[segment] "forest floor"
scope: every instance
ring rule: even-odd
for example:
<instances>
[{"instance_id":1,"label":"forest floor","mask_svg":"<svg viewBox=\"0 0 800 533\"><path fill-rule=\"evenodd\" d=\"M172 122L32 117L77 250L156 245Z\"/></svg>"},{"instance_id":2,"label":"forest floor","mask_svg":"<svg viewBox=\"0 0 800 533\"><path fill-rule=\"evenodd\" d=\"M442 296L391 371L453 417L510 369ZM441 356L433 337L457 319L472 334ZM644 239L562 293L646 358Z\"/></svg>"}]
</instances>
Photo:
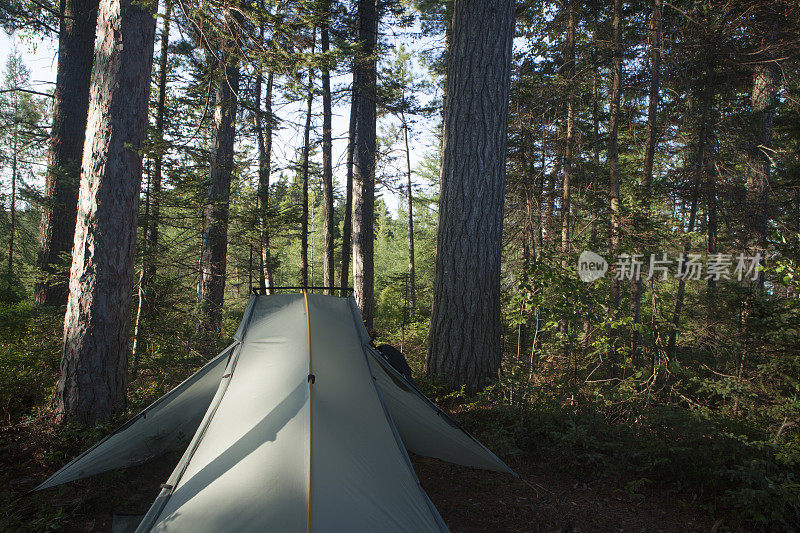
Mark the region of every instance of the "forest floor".
<instances>
[{"instance_id":1,"label":"forest floor","mask_svg":"<svg viewBox=\"0 0 800 533\"><path fill-rule=\"evenodd\" d=\"M711 519L692 507L663 495L657 487L650 486L632 496L626 493L624 483L597 477L579 479L569 474L561 473L556 465L522 460L509 464L520 475L518 479L504 474L457 467L433 459L415 458L415 466L422 485L453 532L475 533L482 532L529 532L533 533L626 532L707 532L715 530Z\"/></svg>"},{"instance_id":2,"label":"forest floor","mask_svg":"<svg viewBox=\"0 0 800 533\"><path fill-rule=\"evenodd\" d=\"M693 506L665 496L658 486L650 484L631 493L623 481L589 475L582 479L560 471L557 465L523 456L508 463L521 477L455 466L437 460L413 457L415 468L424 488L453 532L673 532L716 531L719 526ZM178 455L166 457L142 466L104 474L38 493L26 494L78 450L79 442L63 441L55 445L52 427L44 421L0 430L0 531L110 531L113 514L144 514L177 461Z\"/></svg>"}]
</instances>

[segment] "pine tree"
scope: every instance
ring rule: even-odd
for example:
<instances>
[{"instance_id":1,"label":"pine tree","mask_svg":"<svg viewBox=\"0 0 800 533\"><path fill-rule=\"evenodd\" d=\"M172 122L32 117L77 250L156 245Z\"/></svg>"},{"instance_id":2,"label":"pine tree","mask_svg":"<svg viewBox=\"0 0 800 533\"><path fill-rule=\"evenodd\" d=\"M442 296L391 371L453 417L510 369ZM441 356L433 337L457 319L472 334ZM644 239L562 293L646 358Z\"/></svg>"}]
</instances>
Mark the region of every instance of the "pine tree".
<instances>
[{"instance_id":1,"label":"pine tree","mask_svg":"<svg viewBox=\"0 0 800 533\"><path fill-rule=\"evenodd\" d=\"M101 0L99 15L98 46L94 61L98 74L93 79L85 148L87 164L82 169L75 243L70 282L70 292L64 324L64 346L56 399L57 418L62 421L74 420L88 424L107 418L125 406L126 398L129 309L135 247L138 197L141 181L142 150L144 146L155 32L155 5L135 3L129 0Z\"/></svg>"}]
</instances>

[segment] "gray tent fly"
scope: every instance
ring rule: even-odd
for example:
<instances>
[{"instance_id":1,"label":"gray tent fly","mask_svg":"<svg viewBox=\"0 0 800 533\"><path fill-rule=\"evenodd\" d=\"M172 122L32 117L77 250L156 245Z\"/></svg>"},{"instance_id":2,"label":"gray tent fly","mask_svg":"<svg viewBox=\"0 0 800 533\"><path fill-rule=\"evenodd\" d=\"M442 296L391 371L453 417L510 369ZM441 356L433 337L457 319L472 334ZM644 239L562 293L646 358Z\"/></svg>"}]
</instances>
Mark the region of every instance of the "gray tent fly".
<instances>
[{"instance_id":1,"label":"gray tent fly","mask_svg":"<svg viewBox=\"0 0 800 533\"><path fill-rule=\"evenodd\" d=\"M155 531L213 532L224 531L331 532L375 531L442 532L448 529L420 485L406 451L472 467L517 474L425 397L372 346L353 299L302 293L251 297L233 344L185 381L42 483L36 491L109 470L135 465L174 450L186 449L146 516L126 518L116 525L118 530Z\"/></svg>"}]
</instances>

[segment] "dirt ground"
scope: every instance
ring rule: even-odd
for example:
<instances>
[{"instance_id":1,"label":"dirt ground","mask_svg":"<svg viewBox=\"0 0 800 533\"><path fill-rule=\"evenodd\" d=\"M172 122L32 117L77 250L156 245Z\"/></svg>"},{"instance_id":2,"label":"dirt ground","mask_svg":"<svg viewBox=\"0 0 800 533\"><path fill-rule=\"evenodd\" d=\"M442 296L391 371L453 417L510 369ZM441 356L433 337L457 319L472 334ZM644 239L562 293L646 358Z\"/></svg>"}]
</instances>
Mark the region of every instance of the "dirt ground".
<instances>
[{"instance_id":1,"label":"dirt ground","mask_svg":"<svg viewBox=\"0 0 800 533\"><path fill-rule=\"evenodd\" d=\"M504 532L554 533L583 532L709 532L715 529L709 518L680 502L664 497L655 487L644 487L633 499L621 487L602 479L579 480L554 470L553 465L538 465L520 461L509 464L521 477L514 478L507 474L481 471L449 465L440 461L424 458L414 458L415 468L422 485L453 533Z\"/></svg>"}]
</instances>

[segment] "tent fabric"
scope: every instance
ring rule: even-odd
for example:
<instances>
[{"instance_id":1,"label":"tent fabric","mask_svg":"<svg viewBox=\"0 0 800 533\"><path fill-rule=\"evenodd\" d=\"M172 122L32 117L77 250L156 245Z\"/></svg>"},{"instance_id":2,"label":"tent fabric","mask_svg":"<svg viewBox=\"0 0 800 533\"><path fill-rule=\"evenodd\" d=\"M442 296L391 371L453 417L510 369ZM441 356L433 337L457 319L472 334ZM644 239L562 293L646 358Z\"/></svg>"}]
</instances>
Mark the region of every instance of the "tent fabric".
<instances>
[{"instance_id":1,"label":"tent fabric","mask_svg":"<svg viewBox=\"0 0 800 533\"><path fill-rule=\"evenodd\" d=\"M440 459L456 464L517 475L516 473L430 401L409 382L374 349L367 347L371 370L382 393L389 412L407 449L416 454Z\"/></svg>"},{"instance_id":2,"label":"tent fabric","mask_svg":"<svg viewBox=\"0 0 800 533\"><path fill-rule=\"evenodd\" d=\"M304 300L296 295L280 295L260 300L254 307L250 325L245 332L235 367L225 371L230 377L214 413L204 424L202 435L190 456L181 461L167 484L173 487L156 512L149 512L139 531L243 531L252 530L299 531L299 523L305 530L308 457L308 341Z\"/></svg>"},{"instance_id":3,"label":"tent fabric","mask_svg":"<svg viewBox=\"0 0 800 533\"><path fill-rule=\"evenodd\" d=\"M203 436L180 474L167 484L173 486L157 512L149 513L138 531L298 531L317 530L444 531L443 524L410 470L404 450L394 437L363 356L346 300L308 295L308 314L304 297L296 295L283 295L257 301L240 349L227 389L203 432Z\"/></svg>"},{"instance_id":4,"label":"tent fabric","mask_svg":"<svg viewBox=\"0 0 800 533\"><path fill-rule=\"evenodd\" d=\"M140 464L169 452L179 450L186 446L199 425L213 397L229 358L238 344L238 341L228 347L194 374L123 425L107 437L59 470L34 490L40 490L107 471Z\"/></svg>"},{"instance_id":5,"label":"tent fabric","mask_svg":"<svg viewBox=\"0 0 800 533\"><path fill-rule=\"evenodd\" d=\"M116 432L51 477L40 489L143 458L143 448L153 453L153 435L169 435L155 441L174 443L175 426L195 432L176 467L136 531L200 531L329 531L442 532L448 529L419 483L406 450L470 466L512 472L507 466L433 405L372 347L354 300L320 295L293 294L251 297L234 344L190 378Z\"/></svg>"}]
</instances>

